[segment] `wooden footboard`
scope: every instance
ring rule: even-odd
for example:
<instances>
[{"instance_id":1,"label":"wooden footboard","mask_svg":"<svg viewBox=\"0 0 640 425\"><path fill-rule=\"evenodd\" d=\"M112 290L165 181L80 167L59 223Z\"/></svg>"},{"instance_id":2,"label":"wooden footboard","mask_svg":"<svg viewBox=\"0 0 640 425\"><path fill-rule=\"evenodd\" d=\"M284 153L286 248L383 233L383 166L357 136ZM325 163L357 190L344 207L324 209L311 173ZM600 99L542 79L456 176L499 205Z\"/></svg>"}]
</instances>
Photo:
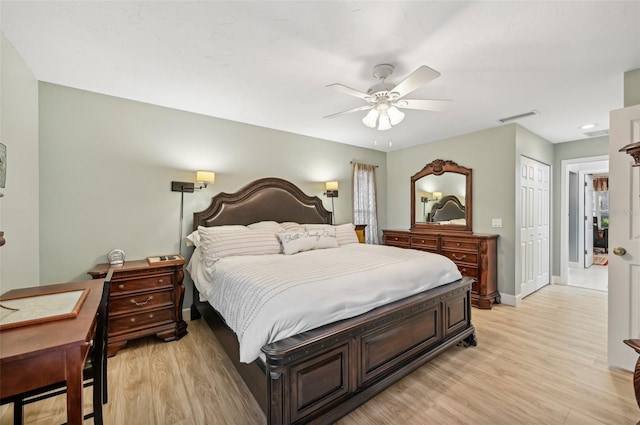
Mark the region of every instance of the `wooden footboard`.
<instances>
[{"instance_id":1,"label":"wooden footboard","mask_svg":"<svg viewBox=\"0 0 640 425\"><path fill-rule=\"evenodd\" d=\"M475 330L471 323L470 278L461 280L381 307L359 316L332 324L264 346L262 350L266 357L265 364L259 361L248 365L239 362L237 344L232 332L217 318L214 330L258 402L264 409L269 424L331 424L450 347L463 341L467 345L476 345Z\"/></svg>"}]
</instances>

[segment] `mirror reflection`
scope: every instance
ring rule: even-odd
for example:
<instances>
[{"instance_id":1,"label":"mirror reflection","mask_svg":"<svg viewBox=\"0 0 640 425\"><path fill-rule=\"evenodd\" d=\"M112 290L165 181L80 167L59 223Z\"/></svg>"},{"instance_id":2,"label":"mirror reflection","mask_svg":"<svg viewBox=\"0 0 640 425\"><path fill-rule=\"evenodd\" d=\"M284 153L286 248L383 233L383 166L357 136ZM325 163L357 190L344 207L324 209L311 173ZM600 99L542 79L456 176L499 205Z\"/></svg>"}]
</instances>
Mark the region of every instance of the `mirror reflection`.
<instances>
[{"instance_id":1,"label":"mirror reflection","mask_svg":"<svg viewBox=\"0 0 640 425\"><path fill-rule=\"evenodd\" d=\"M411 230L416 231L443 231L472 232L472 170L449 160L436 159L411 177Z\"/></svg>"},{"instance_id":2,"label":"mirror reflection","mask_svg":"<svg viewBox=\"0 0 640 425\"><path fill-rule=\"evenodd\" d=\"M414 207L416 223L426 223L458 225L466 225L466 214L465 210L466 198L466 176L455 173L445 173L441 175L427 175L415 181L415 200L416 204Z\"/></svg>"}]
</instances>

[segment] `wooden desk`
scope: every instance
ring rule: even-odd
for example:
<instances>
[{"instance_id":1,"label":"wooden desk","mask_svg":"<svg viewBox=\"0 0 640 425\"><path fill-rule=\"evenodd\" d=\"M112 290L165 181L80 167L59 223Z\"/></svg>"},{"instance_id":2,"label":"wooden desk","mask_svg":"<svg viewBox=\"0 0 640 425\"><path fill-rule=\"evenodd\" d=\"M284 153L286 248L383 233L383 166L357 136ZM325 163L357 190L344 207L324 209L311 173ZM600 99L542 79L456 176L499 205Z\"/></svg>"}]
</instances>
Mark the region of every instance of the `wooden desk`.
<instances>
[{"instance_id":1,"label":"wooden desk","mask_svg":"<svg viewBox=\"0 0 640 425\"><path fill-rule=\"evenodd\" d=\"M0 331L0 398L9 397L27 391L63 381L67 382L67 421L69 425L81 425L83 421L82 400L83 368L96 324L96 315L101 298L104 279L11 290L2 297L13 297L29 295L41 295L56 290L91 289L76 318L56 320L50 322L13 328Z\"/></svg>"}]
</instances>

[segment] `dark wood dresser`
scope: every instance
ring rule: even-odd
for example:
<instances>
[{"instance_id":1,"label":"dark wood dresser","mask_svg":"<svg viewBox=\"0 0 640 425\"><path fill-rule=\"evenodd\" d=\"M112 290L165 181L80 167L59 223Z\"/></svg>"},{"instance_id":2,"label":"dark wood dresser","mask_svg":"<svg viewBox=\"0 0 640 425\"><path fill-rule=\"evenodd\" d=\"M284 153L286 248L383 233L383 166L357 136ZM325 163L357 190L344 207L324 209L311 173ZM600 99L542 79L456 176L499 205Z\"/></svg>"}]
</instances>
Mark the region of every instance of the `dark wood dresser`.
<instances>
[{"instance_id":1,"label":"dark wood dresser","mask_svg":"<svg viewBox=\"0 0 640 425\"><path fill-rule=\"evenodd\" d=\"M176 260L149 264L147 260L127 261L122 265L114 267L109 303L108 356L115 355L130 340L154 334L165 341L178 340L187 334L187 325L182 317L182 308L184 296L183 280L184 276L183 267L185 260L181 258ZM111 264L100 264L88 272L94 279L105 278Z\"/></svg>"},{"instance_id":2,"label":"dark wood dresser","mask_svg":"<svg viewBox=\"0 0 640 425\"><path fill-rule=\"evenodd\" d=\"M391 246L416 249L445 255L455 263L463 276L476 278L472 286L471 302L473 306L484 309L491 309L494 303L500 303L500 295L497 289L497 243L498 235L480 234L460 232L451 232L388 230L383 230L383 244Z\"/></svg>"}]
</instances>

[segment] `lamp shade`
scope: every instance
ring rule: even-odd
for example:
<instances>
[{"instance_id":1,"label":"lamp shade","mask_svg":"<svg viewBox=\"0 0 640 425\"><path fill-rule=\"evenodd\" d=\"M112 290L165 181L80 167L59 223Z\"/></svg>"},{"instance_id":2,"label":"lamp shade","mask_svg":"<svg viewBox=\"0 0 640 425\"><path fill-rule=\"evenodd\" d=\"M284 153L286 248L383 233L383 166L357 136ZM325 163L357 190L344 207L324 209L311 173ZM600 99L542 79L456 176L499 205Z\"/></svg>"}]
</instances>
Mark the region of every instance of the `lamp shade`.
<instances>
[{"instance_id":1,"label":"lamp shade","mask_svg":"<svg viewBox=\"0 0 640 425\"><path fill-rule=\"evenodd\" d=\"M338 190L338 182L336 181L328 181L330 182L326 182L326 190Z\"/></svg>"},{"instance_id":2,"label":"lamp shade","mask_svg":"<svg viewBox=\"0 0 640 425\"><path fill-rule=\"evenodd\" d=\"M391 128L391 124L388 113L381 113L379 117L379 121L378 130L387 130Z\"/></svg>"},{"instance_id":3,"label":"lamp shade","mask_svg":"<svg viewBox=\"0 0 640 425\"><path fill-rule=\"evenodd\" d=\"M196 174L196 181L206 183L213 183L215 180L215 173L211 171L197 171Z\"/></svg>"},{"instance_id":4,"label":"lamp shade","mask_svg":"<svg viewBox=\"0 0 640 425\"><path fill-rule=\"evenodd\" d=\"M440 200L442 197L442 192L433 192L433 196L434 200Z\"/></svg>"},{"instance_id":5,"label":"lamp shade","mask_svg":"<svg viewBox=\"0 0 640 425\"><path fill-rule=\"evenodd\" d=\"M388 108L387 113L389 117L391 126L392 125L396 125L398 124L404 119L405 115L404 113L394 106L392 106Z\"/></svg>"},{"instance_id":6,"label":"lamp shade","mask_svg":"<svg viewBox=\"0 0 640 425\"><path fill-rule=\"evenodd\" d=\"M368 112L368 113L362 120L363 123L367 126L371 128L375 128L378 116L378 111L374 108Z\"/></svg>"}]
</instances>

